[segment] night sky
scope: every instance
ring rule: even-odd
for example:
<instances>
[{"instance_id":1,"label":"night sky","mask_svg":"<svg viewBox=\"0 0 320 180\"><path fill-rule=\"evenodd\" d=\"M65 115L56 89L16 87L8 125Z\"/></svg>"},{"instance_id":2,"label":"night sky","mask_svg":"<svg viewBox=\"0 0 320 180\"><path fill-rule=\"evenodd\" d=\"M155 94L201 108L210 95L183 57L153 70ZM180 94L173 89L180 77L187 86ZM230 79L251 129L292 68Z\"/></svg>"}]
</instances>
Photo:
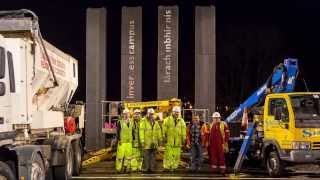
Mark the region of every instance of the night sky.
<instances>
[{"instance_id":1,"label":"night sky","mask_svg":"<svg viewBox=\"0 0 320 180\"><path fill-rule=\"evenodd\" d=\"M216 5L217 53L217 101L219 105L227 104L235 106L240 103L256 89L264 83L275 65L279 64L287 57L299 58L300 71L296 90L305 91L302 81L303 77L306 81L310 91L320 91L320 62L319 58L320 46L320 2L315 0L305 1L281 1L277 0L255 1L223 0L199 1L142 0L138 1L128 0L94 0L82 1L76 0L54 1L22 1L12 0L1 2L1 10L26 8L35 12L40 17L40 28L45 39L65 52L79 60L79 86L74 99L85 100L85 33L86 7L106 7L108 12L107 25L107 66L108 100L119 100L121 95L120 86L120 53L121 7L125 5L130 6L142 5L143 11L143 100L155 100L157 94L156 90L157 40L157 5L178 5L180 14L179 35L179 97L194 102L194 5Z\"/></svg>"}]
</instances>

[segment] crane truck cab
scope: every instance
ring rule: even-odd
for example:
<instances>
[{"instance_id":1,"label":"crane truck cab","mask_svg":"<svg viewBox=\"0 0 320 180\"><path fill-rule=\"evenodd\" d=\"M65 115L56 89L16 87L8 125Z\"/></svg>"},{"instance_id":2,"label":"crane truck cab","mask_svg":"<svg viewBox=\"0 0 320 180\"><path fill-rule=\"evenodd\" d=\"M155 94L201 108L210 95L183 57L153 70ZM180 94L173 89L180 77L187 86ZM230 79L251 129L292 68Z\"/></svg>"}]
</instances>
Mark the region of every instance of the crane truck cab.
<instances>
[{"instance_id":1,"label":"crane truck cab","mask_svg":"<svg viewBox=\"0 0 320 180\"><path fill-rule=\"evenodd\" d=\"M266 96L263 115L263 129L264 133L263 138L263 155L268 172L272 176L277 176L282 174L283 169L286 166L304 163L320 164L320 92L294 92L292 93L280 93L270 94Z\"/></svg>"}]
</instances>

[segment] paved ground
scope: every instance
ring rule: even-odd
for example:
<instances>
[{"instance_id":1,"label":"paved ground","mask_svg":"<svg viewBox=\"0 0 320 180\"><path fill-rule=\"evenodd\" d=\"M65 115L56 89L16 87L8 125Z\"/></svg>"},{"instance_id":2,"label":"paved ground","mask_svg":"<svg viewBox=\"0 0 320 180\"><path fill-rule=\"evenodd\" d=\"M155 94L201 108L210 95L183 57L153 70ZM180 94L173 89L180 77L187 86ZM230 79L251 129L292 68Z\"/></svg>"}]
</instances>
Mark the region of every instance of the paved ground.
<instances>
[{"instance_id":1,"label":"paved ground","mask_svg":"<svg viewBox=\"0 0 320 180\"><path fill-rule=\"evenodd\" d=\"M133 179L200 179L198 180L207 179L275 179L273 178L269 178L265 172L261 170L247 170L237 175L232 174L228 174L224 176L213 174L210 171L209 167L205 165L204 169L199 173L193 173L189 172L187 168L180 168L177 172L171 173L163 173L161 167L161 162L157 162L157 171L151 174L136 173L124 174L116 174L114 170L114 161L105 161L90 166L82 169L80 177L75 177L72 179ZM283 177L277 179L306 179L313 178L320 179L320 168L313 171L319 174L314 174L302 172L296 173L290 173Z\"/></svg>"}]
</instances>

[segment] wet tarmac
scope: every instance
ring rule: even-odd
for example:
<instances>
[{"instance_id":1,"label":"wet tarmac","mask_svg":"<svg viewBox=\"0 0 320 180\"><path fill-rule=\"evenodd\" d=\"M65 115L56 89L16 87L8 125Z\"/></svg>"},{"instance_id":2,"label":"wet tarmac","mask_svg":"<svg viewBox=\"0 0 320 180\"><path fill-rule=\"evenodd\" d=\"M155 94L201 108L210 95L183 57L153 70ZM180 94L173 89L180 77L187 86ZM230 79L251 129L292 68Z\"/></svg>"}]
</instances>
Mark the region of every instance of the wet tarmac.
<instances>
[{"instance_id":1,"label":"wet tarmac","mask_svg":"<svg viewBox=\"0 0 320 180\"><path fill-rule=\"evenodd\" d=\"M196 173L192 172L187 168L180 168L174 172L163 172L161 167L161 163L157 163L156 171L147 174L141 173L117 174L114 169L114 161L105 161L94 164L82 169L80 177L74 177L71 179L134 179L196 179L200 180L205 179L320 179L320 168L316 171L311 172L307 171L301 171L293 173L293 172L285 174L283 177L277 178L270 178L265 170L258 169L242 170L241 173L237 174L232 173L231 171L224 176L219 174L213 174L210 170L209 166L205 164L201 171Z\"/></svg>"}]
</instances>

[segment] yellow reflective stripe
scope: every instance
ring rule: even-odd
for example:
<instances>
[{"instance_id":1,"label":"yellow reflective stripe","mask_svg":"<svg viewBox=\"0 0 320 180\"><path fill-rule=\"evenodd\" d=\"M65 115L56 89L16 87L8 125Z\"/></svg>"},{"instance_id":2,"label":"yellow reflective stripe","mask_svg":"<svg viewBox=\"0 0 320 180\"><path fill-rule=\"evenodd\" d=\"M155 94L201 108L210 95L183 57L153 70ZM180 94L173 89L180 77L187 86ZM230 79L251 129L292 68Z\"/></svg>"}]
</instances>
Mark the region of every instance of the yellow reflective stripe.
<instances>
[{"instance_id":1,"label":"yellow reflective stripe","mask_svg":"<svg viewBox=\"0 0 320 180\"><path fill-rule=\"evenodd\" d=\"M223 143L226 143L224 142L225 140L225 134L224 130L225 126L224 128L224 122L220 122L219 124L220 128L220 131L223 139Z\"/></svg>"}]
</instances>

